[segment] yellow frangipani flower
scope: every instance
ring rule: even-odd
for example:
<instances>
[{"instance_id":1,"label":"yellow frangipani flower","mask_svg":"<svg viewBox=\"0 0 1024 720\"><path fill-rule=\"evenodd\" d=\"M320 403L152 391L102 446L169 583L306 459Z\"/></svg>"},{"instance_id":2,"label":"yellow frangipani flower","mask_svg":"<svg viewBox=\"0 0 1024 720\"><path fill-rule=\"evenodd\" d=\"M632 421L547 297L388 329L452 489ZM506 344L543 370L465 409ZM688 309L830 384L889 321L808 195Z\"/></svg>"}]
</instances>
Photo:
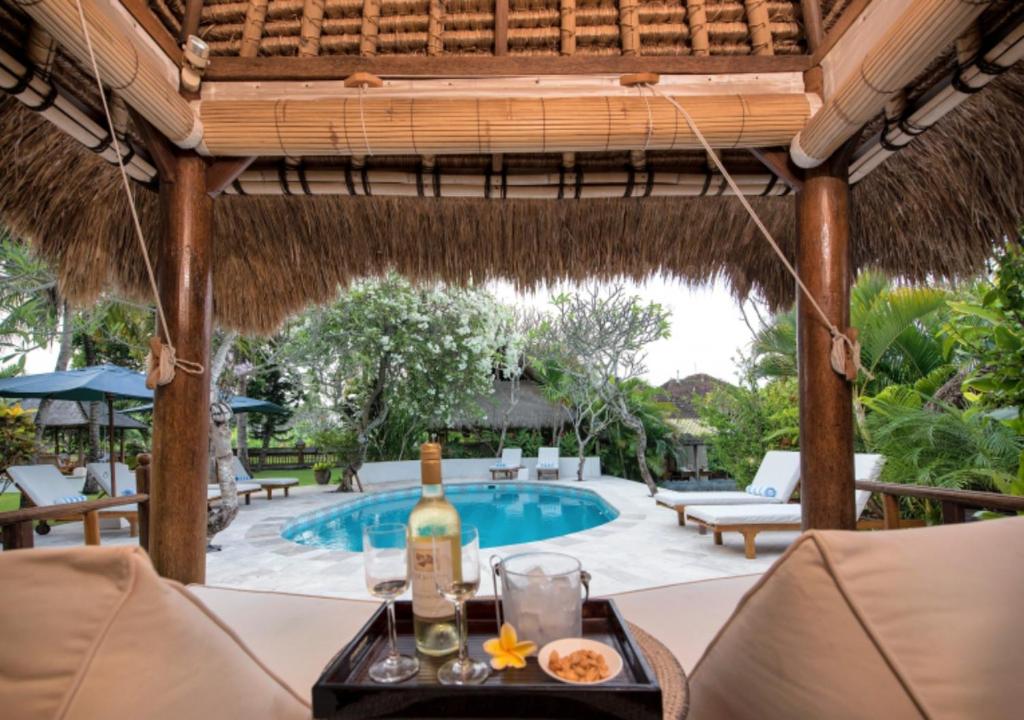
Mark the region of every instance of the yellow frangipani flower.
<instances>
[{"instance_id":1,"label":"yellow frangipani flower","mask_svg":"<svg viewBox=\"0 0 1024 720\"><path fill-rule=\"evenodd\" d=\"M526 657L536 652L536 643L528 641L519 642L516 631L512 625L505 623L501 626L500 637L489 639L484 643L483 648L491 657L490 664L496 670L501 670L507 667L520 669L526 667Z\"/></svg>"}]
</instances>

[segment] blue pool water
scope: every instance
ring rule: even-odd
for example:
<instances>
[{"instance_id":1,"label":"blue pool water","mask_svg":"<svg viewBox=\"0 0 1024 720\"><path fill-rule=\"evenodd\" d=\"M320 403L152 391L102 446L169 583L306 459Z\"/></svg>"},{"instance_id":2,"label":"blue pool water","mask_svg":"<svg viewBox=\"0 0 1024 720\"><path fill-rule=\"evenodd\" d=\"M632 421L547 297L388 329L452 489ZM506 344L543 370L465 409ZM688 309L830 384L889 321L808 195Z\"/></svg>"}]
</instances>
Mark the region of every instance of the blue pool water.
<instances>
[{"instance_id":1,"label":"blue pool water","mask_svg":"<svg viewBox=\"0 0 1024 720\"><path fill-rule=\"evenodd\" d=\"M551 538L595 527L615 519L619 512L595 493L588 490L531 483L482 483L476 484L445 485L446 496L456 507L464 524L478 527L482 548L522 543ZM377 522L406 522L411 510L420 497L419 487L415 489L375 494L301 518L283 529L282 537L298 543L332 549L362 551L362 527Z\"/></svg>"}]
</instances>

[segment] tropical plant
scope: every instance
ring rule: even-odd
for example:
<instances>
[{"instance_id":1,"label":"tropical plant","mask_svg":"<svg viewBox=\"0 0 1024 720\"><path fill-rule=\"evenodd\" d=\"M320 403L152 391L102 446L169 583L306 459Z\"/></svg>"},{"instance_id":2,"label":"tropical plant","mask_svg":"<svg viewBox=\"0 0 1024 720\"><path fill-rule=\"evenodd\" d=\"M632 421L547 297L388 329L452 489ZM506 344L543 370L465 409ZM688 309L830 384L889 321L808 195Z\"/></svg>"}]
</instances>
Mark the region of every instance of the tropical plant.
<instances>
[{"instance_id":1,"label":"tropical plant","mask_svg":"<svg viewBox=\"0 0 1024 720\"><path fill-rule=\"evenodd\" d=\"M0 400L0 472L5 471L7 467L30 461L35 451L35 425L33 421L33 411L23 409L19 403L9 404Z\"/></svg>"},{"instance_id":2,"label":"tropical plant","mask_svg":"<svg viewBox=\"0 0 1024 720\"><path fill-rule=\"evenodd\" d=\"M873 395L892 384L911 384L924 380L939 385L954 372L942 342L943 323L948 314L948 292L938 288L895 287L884 274L863 271L851 290L851 325L859 330L863 370L854 383L854 406L861 436L867 438L868 431L861 397ZM791 310L775 316L756 336L752 346L752 372L758 378L796 377L797 332L795 311Z\"/></svg>"},{"instance_id":3,"label":"tropical plant","mask_svg":"<svg viewBox=\"0 0 1024 720\"><path fill-rule=\"evenodd\" d=\"M629 381L641 377L646 371L646 348L651 342L668 337L670 313L657 303L644 303L639 296L629 295L621 284L604 289L593 283L574 294L560 294L552 300L554 311L544 327L550 339L545 345L549 350L545 363L549 375L555 374L558 382L553 388L567 390L567 408L584 408L589 415L590 435L596 435L612 421L620 422L635 434L635 456L640 476L654 496L657 489L646 462L646 440L644 422L632 412L629 401ZM582 478L583 439L579 431L582 425L578 413L573 423L580 447L578 478ZM558 373L551 373L551 364L558 365Z\"/></svg>"},{"instance_id":4,"label":"tropical plant","mask_svg":"<svg viewBox=\"0 0 1024 720\"><path fill-rule=\"evenodd\" d=\"M634 379L624 383L624 389L631 414L643 423L646 442L645 460L647 465L657 477L664 477L666 470L666 462L675 449L675 432L667 420L676 407L670 403L661 400L658 389L639 379ZM643 480L636 458L638 435L619 420L609 426L602 436L600 455L603 471L614 476L638 480Z\"/></svg>"},{"instance_id":5,"label":"tropical plant","mask_svg":"<svg viewBox=\"0 0 1024 720\"><path fill-rule=\"evenodd\" d=\"M713 470L725 471L742 487L746 487L752 480L765 453L773 449L797 449L799 440L798 395L796 381L792 378L780 378L761 387L753 383L738 386L726 385L716 389L699 401L698 410L700 421L710 429L711 433L708 449L709 464Z\"/></svg>"},{"instance_id":6,"label":"tropical plant","mask_svg":"<svg viewBox=\"0 0 1024 720\"><path fill-rule=\"evenodd\" d=\"M995 419L981 407L962 409L946 404L924 406L926 398L920 393L904 386L893 386L864 401L871 411L868 417L872 438L872 449L888 457L882 478L890 481L958 489L1001 490L1014 484L1020 471L1020 458L1024 440L1011 428Z\"/></svg>"},{"instance_id":7,"label":"tropical plant","mask_svg":"<svg viewBox=\"0 0 1024 720\"><path fill-rule=\"evenodd\" d=\"M344 292L331 305L308 312L295 325L289 345L288 361L301 373L309 392L307 406L319 415L318 424L342 426L354 433L360 452L344 473L346 478L354 477L391 418L413 423L401 429L401 443L410 443L427 430L451 426L455 415L473 413L476 397L491 392L494 355L502 343L498 334L505 311L483 290L414 286L394 273L382 278L360 282Z\"/></svg>"}]
</instances>

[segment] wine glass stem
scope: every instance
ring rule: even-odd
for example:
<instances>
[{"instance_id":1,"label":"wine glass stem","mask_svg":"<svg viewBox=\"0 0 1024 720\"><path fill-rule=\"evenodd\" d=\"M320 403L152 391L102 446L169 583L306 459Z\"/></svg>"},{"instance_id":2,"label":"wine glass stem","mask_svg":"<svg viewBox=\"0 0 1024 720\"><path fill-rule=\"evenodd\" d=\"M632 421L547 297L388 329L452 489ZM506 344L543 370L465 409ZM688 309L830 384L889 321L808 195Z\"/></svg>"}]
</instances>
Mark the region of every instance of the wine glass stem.
<instances>
[{"instance_id":1,"label":"wine glass stem","mask_svg":"<svg viewBox=\"0 0 1024 720\"><path fill-rule=\"evenodd\" d=\"M464 667L468 658L467 647L467 629L466 625L464 601L458 600L455 604L455 619L458 631L459 641L459 651L458 658L460 663Z\"/></svg>"},{"instance_id":2,"label":"wine glass stem","mask_svg":"<svg viewBox=\"0 0 1024 720\"><path fill-rule=\"evenodd\" d=\"M386 600L386 606L388 618L389 638L389 658L398 658L396 623L394 601L393 597Z\"/></svg>"}]
</instances>

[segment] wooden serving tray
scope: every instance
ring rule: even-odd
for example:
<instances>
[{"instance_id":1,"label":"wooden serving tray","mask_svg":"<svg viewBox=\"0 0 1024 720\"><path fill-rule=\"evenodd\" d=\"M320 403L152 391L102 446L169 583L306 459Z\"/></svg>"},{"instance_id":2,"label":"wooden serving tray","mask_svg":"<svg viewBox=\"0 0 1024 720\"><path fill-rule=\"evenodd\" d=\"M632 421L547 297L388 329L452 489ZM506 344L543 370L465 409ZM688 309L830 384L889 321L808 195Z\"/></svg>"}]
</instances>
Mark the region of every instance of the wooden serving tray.
<instances>
[{"instance_id":1,"label":"wooden serving tray","mask_svg":"<svg viewBox=\"0 0 1024 720\"><path fill-rule=\"evenodd\" d=\"M503 718L519 720L546 718L579 718L583 720L662 720L662 693L655 674L648 664L613 601L600 599L583 604L583 636L612 645L623 657L623 671L615 678L601 685L584 686L561 683L544 674L537 663L536 656L529 658L526 669L493 672L483 685L464 687L443 686L436 682L436 669L453 656L438 658L419 655L420 670L417 676L397 685L375 684L367 675L368 667L387 654L387 624L383 604L352 641L332 659L313 688L313 713L318 720L365 720L401 718ZM470 656L488 661L481 644L497 634L493 600L483 599L467 602ZM396 602L398 646L402 654L415 655L410 601Z\"/></svg>"}]
</instances>

